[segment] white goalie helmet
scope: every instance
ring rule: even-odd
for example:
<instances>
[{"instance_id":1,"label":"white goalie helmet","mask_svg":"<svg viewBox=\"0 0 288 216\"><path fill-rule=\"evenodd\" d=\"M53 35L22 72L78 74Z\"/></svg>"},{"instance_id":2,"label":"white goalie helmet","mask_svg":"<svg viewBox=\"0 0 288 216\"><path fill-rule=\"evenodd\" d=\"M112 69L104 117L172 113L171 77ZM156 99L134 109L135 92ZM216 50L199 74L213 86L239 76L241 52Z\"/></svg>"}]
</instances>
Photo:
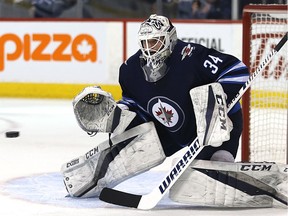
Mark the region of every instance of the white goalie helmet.
<instances>
[{"instance_id":1,"label":"white goalie helmet","mask_svg":"<svg viewBox=\"0 0 288 216\"><path fill-rule=\"evenodd\" d=\"M138 41L140 48L142 52L141 61L141 65L145 75L145 79L150 82L155 82L165 76L167 72L167 66L165 61L171 54L177 41L177 37L176 30L168 18L154 14L146 20L141 24L138 34Z\"/></svg>"}]
</instances>

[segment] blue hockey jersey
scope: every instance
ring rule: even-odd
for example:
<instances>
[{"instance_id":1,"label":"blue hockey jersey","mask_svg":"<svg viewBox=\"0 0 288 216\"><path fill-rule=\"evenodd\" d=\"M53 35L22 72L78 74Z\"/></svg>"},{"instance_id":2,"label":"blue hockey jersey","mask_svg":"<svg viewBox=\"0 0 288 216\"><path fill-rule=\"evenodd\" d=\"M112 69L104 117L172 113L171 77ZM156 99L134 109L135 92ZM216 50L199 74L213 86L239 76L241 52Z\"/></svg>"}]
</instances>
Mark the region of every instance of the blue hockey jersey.
<instances>
[{"instance_id":1,"label":"blue hockey jersey","mask_svg":"<svg viewBox=\"0 0 288 216\"><path fill-rule=\"evenodd\" d=\"M140 65L140 60L141 52L140 50L132 56L124 63L121 65L119 73L119 80L122 90L122 100L118 102L127 105L131 111L135 111L138 115L142 117L147 121L153 121L164 149L177 146L175 151L191 143L197 137L196 128L196 122L192 103L189 92L192 88L203 85L215 82L220 82L227 96L227 104L231 101L242 86L247 81L249 74L248 69L240 60L233 56L219 52L213 49L209 49L199 44L192 43L188 43L178 40L171 55L167 61L168 71L166 75L156 82L146 82L143 71ZM230 111L229 115L241 108L239 103ZM167 150L165 155L171 155L174 151Z\"/></svg>"}]
</instances>

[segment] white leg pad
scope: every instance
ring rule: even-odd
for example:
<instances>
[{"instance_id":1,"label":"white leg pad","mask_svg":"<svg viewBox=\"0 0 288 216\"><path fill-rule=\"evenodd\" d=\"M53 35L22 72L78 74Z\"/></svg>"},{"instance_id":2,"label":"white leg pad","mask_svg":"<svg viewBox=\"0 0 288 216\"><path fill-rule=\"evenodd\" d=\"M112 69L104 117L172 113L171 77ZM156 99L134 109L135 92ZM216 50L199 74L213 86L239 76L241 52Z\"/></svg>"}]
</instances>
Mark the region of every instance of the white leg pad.
<instances>
[{"instance_id":1,"label":"white leg pad","mask_svg":"<svg viewBox=\"0 0 288 216\"><path fill-rule=\"evenodd\" d=\"M150 169L162 163L166 157L163 150L155 128L153 122L145 123L129 130L123 133L132 132L136 130L137 134L133 140L126 141L129 143L124 148L120 147L125 141L117 144L110 149L109 147L102 151L92 152L91 155L88 151L84 156L78 158L79 162L75 165L67 168L67 163L62 166L62 172L67 190L71 196L82 197L93 197L98 196L104 187L113 187L125 180ZM122 134L119 134L112 138L114 140Z\"/></svg>"},{"instance_id":2,"label":"white leg pad","mask_svg":"<svg viewBox=\"0 0 288 216\"><path fill-rule=\"evenodd\" d=\"M171 189L168 196L174 201L194 205L218 207L285 207L284 203L281 203L269 196L261 194L250 195L243 190L246 186L242 186L246 184L246 183L261 190L267 190L267 193L273 193L277 192L279 198L287 202L288 198L288 181L287 177L288 165L269 163L233 163L210 161L196 160L181 176ZM214 176L213 178L207 175L208 171L212 171ZM197 171L201 168L201 172Z\"/></svg>"}]
</instances>

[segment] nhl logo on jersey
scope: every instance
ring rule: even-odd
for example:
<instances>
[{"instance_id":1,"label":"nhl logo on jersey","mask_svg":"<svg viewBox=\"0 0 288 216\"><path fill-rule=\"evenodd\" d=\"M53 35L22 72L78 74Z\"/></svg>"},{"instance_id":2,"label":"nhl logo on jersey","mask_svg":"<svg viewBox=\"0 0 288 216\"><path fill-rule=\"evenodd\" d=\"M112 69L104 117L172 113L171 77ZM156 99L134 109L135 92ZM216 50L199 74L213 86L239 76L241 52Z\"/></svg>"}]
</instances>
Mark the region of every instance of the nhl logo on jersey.
<instances>
[{"instance_id":1,"label":"nhl logo on jersey","mask_svg":"<svg viewBox=\"0 0 288 216\"><path fill-rule=\"evenodd\" d=\"M190 57L192 55L192 51L196 48L195 47L191 47L191 45L189 44L183 48L181 52L182 57L181 60L182 61L186 56Z\"/></svg>"},{"instance_id":2,"label":"nhl logo on jersey","mask_svg":"<svg viewBox=\"0 0 288 216\"><path fill-rule=\"evenodd\" d=\"M167 127L170 131L174 132L180 129L184 122L184 113L182 109L173 101L165 97L158 96L151 99L148 103L147 108L149 113L153 115L155 119L156 119L162 124Z\"/></svg>"}]
</instances>

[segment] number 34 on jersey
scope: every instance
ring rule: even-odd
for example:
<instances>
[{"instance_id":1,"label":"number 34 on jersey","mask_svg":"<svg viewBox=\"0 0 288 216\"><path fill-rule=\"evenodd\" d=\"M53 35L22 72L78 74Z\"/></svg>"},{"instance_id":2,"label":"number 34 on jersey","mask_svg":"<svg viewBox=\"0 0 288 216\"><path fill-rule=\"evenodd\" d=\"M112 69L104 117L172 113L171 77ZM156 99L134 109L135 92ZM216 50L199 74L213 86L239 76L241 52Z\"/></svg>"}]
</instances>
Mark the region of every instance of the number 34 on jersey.
<instances>
[{"instance_id":1,"label":"number 34 on jersey","mask_svg":"<svg viewBox=\"0 0 288 216\"><path fill-rule=\"evenodd\" d=\"M218 71L218 66L216 65L220 62L221 63L224 61L218 57L212 56L213 55L208 55L209 58L211 58L204 61L203 65L205 68L209 68L211 69L211 73L214 74Z\"/></svg>"}]
</instances>

